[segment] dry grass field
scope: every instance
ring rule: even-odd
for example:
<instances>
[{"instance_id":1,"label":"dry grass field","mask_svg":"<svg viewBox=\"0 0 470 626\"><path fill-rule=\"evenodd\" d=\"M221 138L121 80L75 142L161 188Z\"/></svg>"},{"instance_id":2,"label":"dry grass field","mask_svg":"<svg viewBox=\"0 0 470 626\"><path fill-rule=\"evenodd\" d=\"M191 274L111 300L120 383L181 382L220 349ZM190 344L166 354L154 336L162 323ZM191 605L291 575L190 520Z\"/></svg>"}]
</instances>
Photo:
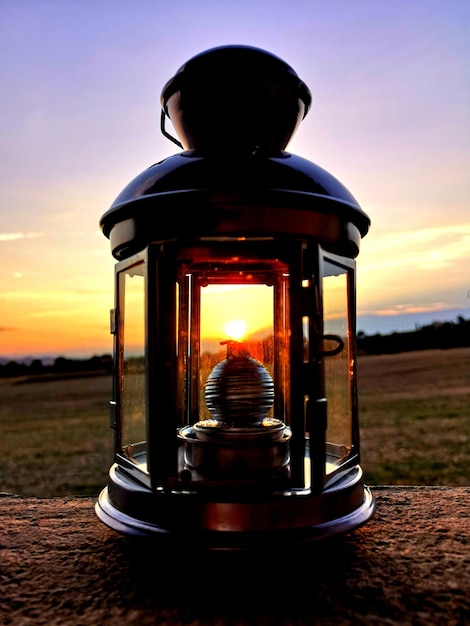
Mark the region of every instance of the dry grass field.
<instances>
[{"instance_id":1,"label":"dry grass field","mask_svg":"<svg viewBox=\"0 0 470 626\"><path fill-rule=\"evenodd\" d=\"M113 432L109 427L108 406L112 391L111 377L107 375L90 378L79 378L23 384L15 384L18 380L0 379L0 490L27 496L49 497L67 495L88 495L97 493L106 482L108 469L112 461Z\"/></svg>"},{"instance_id":2,"label":"dry grass field","mask_svg":"<svg viewBox=\"0 0 470 626\"><path fill-rule=\"evenodd\" d=\"M383 485L388 484L466 486L470 485L470 347L445 350L429 350L391 355L366 356L358 358L358 379L361 437L362 464L369 484Z\"/></svg>"},{"instance_id":3,"label":"dry grass field","mask_svg":"<svg viewBox=\"0 0 470 626\"><path fill-rule=\"evenodd\" d=\"M360 414L362 465L369 485L438 485L461 486L470 484L470 348L434 350L393 355L361 356L358 360L358 381ZM112 461L113 436L108 424L108 403L111 398L111 376L104 376L15 385L19 380L0 379L0 491L30 496L46 497L70 495L96 495L106 483L108 469Z\"/></svg>"}]
</instances>

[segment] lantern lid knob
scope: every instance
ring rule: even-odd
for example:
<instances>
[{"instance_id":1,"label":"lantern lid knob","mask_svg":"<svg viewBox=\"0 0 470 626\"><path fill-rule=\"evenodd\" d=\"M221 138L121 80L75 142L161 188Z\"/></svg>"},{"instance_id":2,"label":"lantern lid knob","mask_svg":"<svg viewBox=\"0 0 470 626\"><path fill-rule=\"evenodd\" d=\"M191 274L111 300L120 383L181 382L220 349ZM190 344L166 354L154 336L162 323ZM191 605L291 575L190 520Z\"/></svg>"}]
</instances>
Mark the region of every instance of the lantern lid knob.
<instances>
[{"instance_id":1,"label":"lantern lid knob","mask_svg":"<svg viewBox=\"0 0 470 626\"><path fill-rule=\"evenodd\" d=\"M162 132L185 149L200 149L207 152L226 148L233 151L265 151L272 153L284 149L310 108L311 96L310 90L289 65L277 56L258 48L240 45L229 45L210 49L195 56L185 63L165 85L161 93L162 116ZM170 119L181 142L177 142L163 129L166 116Z\"/></svg>"}]
</instances>

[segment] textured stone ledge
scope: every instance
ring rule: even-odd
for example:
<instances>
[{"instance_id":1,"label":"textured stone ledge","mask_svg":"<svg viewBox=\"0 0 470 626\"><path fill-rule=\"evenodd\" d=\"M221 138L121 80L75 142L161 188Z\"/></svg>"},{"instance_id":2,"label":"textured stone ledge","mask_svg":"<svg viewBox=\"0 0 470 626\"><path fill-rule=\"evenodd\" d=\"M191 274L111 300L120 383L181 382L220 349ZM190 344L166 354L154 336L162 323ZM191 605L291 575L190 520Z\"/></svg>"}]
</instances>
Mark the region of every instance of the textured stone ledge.
<instances>
[{"instance_id":1,"label":"textured stone ledge","mask_svg":"<svg viewBox=\"0 0 470 626\"><path fill-rule=\"evenodd\" d=\"M435 625L462 626L469 623L470 609L470 488L420 487L382 487L373 489L377 502L377 514L367 525L347 535L299 550L281 554L276 550L264 555L224 553L199 554L184 547L177 554L163 551L154 545L122 537L105 527L94 515L94 498L38 499L5 496L0 499L0 625L9 626L166 625L257 626L370 625Z\"/></svg>"}]
</instances>

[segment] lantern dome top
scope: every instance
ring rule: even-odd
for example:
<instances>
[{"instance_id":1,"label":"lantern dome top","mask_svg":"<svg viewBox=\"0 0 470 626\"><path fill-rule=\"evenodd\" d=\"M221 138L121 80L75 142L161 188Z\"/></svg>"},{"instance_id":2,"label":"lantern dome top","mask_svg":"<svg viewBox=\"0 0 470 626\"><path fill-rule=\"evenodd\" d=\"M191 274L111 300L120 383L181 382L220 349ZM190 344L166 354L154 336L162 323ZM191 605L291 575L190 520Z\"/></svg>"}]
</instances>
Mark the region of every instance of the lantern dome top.
<instances>
[{"instance_id":1,"label":"lantern dome top","mask_svg":"<svg viewBox=\"0 0 470 626\"><path fill-rule=\"evenodd\" d=\"M100 225L105 236L110 239L114 257L123 258L144 248L151 241L208 237L279 236L296 236L315 237L325 245L332 245L344 254L356 255L359 250L359 239L368 233L370 220L348 189L324 169L300 157L284 151L275 157L266 157L259 153L240 155L231 152L205 156L197 150L188 150L165 159L146 169L126 186L100 220Z\"/></svg>"},{"instance_id":2,"label":"lantern dome top","mask_svg":"<svg viewBox=\"0 0 470 626\"><path fill-rule=\"evenodd\" d=\"M161 95L163 133L184 148L182 152L167 158L146 169L126 186L100 220L102 231L110 239L113 255L120 260L143 249L151 242L188 239L297 237L316 238L326 249L353 257L358 254L360 239L368 232L370 221L350 192L333 176L315 164L285 151L286 145L311 106L311 92L290 65L271 53L250 46L230 45L210 49L195 56L185 63L165 85ZM170 119L181 143L170 136L164 129L165 118Z\"/></svg>"},{"instance_id":3,"label":"lantern dome top","mask_svg":"<svg viewBox=\"0 0 470 626\"><path fill-rule=\"evenodd\" d=\"M310 90L289 65L277 56L258 48L240 45L229 45L210 49L193 57L182 66L163 88L161 96L163 133L177 143L164 129L165 116L170 119L184 149L219 150L223 146L232 150L249 151L269 151L284 150L301 121L308 112L312 100Z\"/></svg>"}]
</instances>

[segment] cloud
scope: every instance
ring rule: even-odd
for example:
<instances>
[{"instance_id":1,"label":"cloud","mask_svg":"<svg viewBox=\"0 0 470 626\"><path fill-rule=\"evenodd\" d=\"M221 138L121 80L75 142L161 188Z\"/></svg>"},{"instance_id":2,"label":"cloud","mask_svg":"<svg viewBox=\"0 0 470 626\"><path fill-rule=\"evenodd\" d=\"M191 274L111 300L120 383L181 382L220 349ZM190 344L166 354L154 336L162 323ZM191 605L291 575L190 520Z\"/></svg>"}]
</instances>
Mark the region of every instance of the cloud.
<instances>
[{"instance_id":1,"label":"cloud","mask_svg":"<svg viewBox=\"0 0 470 626\"><path fill-rule=\"evenodd\" d=\"M379 232L364 245L368 262L361 265L362 271L388 267L411 267L424 270L433 270L447 267L460 260L467 261L470 249L470 224L459 224L409 231Z\"/></svg>"},{"instance_id":2,"label":"cloud","mask_svg":"<svg viewBox=\"0 0 470 626\"><path fill-rule=\"evenodd\" d=\"M453 310L455 307L442 302L435 302L422 305L418 305L410 303L401 303L389 308L375 310L371 313L378 316L397 316L407 314L425 313L442 312L448 310Z\"/></svg>"},{"instance_id":3,"label":"cloud","mask_svg":"<svg viewBox=\"0 0 470 626\"><path fill-rule=\"evenodd\" d=\"M0 233L0 241L13 241L23 239L27 239L40 238L44 236L44 234L40 232L27 232L25 233L18 232L14 233Z\"/></svg>"}]
</instances>

